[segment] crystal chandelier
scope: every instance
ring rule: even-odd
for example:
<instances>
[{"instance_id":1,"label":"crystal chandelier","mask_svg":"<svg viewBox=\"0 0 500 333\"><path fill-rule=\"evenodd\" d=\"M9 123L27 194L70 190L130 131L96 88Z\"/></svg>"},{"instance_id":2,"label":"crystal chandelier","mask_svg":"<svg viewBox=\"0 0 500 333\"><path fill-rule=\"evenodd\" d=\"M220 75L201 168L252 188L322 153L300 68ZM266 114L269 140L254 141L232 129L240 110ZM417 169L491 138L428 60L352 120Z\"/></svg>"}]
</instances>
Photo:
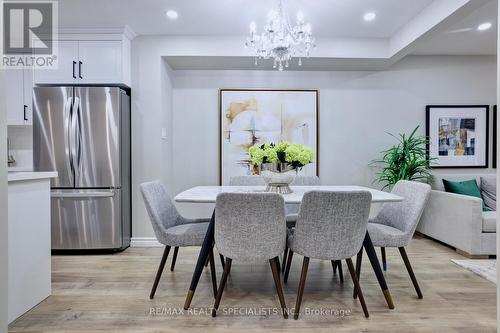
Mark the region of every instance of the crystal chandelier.
<instances>
[{"instance_id":1,"label":"crystal chandelier","mask_svg":"<svg viewBox=\"0 0 500 333\"><path fill-rule=\"evenodd\" d=\"M259 59L274 59L273 68L277 68L280 71L289 66L289 61L294 57L298 57L298 65L302 66L302 57L309 57L310 50L316 47L314 38L312 37L310 24L305 24L303 15L300 11L297 15L297 21L295 26L291 25L288 16L284 10L282 0L279 0L278 8L270 11L267 18L267 22L261 34L256 34L256 26L255 22L251 22L250 27L250 36L246 39L245 47L254 49L255 53L255 65Z\"/></svg>"}]
</instances>

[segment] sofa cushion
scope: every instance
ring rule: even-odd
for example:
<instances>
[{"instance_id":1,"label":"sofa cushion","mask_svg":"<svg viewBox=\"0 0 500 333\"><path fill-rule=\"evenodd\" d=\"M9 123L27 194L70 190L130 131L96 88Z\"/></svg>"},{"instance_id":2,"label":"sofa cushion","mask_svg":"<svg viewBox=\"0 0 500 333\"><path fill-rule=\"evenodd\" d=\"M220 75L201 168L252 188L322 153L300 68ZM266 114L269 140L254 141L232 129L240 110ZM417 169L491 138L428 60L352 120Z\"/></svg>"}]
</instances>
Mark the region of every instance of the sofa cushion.
<instances>
[{"instance_id":1,"label":"sofa cushion","mask_svg":"<svg viewBox=\"0 0 500 333\"><path fill-rule=\"evenodd\" d=\"M462 181L466 180L475 179L478 185L480 183L480 176L487 177L492 177L496 178L496 173L481 173L479 172L462 174L464 173L443 173L438 170L435 171L433 171L433 178L431 182L432 189L441 191L445 191L442 179L445 179L455 181Z\"/></svg>"},{"instance_id":2,"label":"sofa cushion","mask_svg":"<svg viewBox=\"0 0 500 333\"><path fill-rule=\"evenodd\" d=\"M484 213L483 211L482 226L482 231L485 233L495 233L496 231L496 211L485 211Z\"/></svg>"},{"instance_id":3,"label":"sofa cushion","mask_svg":"<svg viewBox=\"0 0 500 333\"><path fill-rule=\"evenodd\" d=\"M497 190L496 187L496 177L494 176L483 176L481 177L480 178L480 187L481 193L484 203L490 210L495 211L496 211L496 194Z\"/></svg>"},{"instance_id":4,"label":"sofa cushion","mask_svg":"<svg viewBox=\"0 0 500 333\"><path fill-rule=\"evenodd\" d=\"M452 181L444 179L443 180L444 187L447 192L464 195L475 197L482 199L481 192L475 179L468 180L464 181ZM489 210L483 200L483 211Z\"/></svg>"}]
</instances>

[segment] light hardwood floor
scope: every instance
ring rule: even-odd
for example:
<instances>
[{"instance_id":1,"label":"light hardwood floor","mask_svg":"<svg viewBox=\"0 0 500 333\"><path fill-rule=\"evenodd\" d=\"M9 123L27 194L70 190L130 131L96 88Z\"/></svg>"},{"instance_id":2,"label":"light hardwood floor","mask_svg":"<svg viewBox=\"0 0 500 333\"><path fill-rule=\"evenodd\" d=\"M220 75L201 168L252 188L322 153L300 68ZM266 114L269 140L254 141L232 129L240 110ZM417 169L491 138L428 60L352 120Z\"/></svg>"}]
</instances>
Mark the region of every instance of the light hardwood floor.
<instances>
[{"instance_id":1,"label":"light hardwood floor","mask_svg":"<svg viewBox=\"0 0 500 333\"><path fill-rule=\"evenodd\" d=\"M366 258L363 263L361 282L371 318L365 319L358 301L352 299L352 285L344 262L345 284L340 284L337 276L333 276L330 262L311 260L302 307L315 311L345 310L352 311L345 316L313 313L306 315L302 313L298 321L292 319L284 320L280 314L269 314L259 308L273 308L279 306L269 265L246 265L235 261L222 300L218 318L211 318L209 309L213 304L209 270L205 270L192 303L195 313L181 311L199 248L180 249L175 272L170 272L170 257L168 261L154 300L149 300L148 296L162 252L161 248L132 248L115 255L53 256L53 295L10 325L9 332L180 332L267 332L271 331L358 332L496 332L496 286L489 282L453 264L449 259L462 258L451 249L427 239L416 238L407 250L424 295L422 300L418 300L397 249L387 249L388 271L386 276L396 307L395 311L388 309ZM296 254L285 291L287 306L294 307L302 259ZM231 309L263 312L255 314L226 314ZM221 267L217 259L217 278L221 276Z\"/></svg>"}]
</instances>

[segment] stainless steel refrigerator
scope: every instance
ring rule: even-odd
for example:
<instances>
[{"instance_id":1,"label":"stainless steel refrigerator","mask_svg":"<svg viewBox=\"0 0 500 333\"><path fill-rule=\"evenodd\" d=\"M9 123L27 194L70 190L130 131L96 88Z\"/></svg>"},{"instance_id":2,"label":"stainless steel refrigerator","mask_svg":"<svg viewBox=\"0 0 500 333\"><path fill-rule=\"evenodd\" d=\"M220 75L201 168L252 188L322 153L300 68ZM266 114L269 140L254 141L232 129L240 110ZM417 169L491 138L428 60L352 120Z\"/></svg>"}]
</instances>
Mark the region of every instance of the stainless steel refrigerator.
<instances>
[{"instance_id":1,"label":"stainless steel refrigerator","mask_svg":"<svg viewBox=\"0 0 500 333\"><path fill-rule=\"evenodd\" d=\"M118 87L76 86L59 86L57 87L35 87L33 105L33 129L34 167L35 171L57 171L59 176L51 181L52 250L120 250L129 246L131 233L131 164L130 93Z\"/></svg>"}]
</instances>

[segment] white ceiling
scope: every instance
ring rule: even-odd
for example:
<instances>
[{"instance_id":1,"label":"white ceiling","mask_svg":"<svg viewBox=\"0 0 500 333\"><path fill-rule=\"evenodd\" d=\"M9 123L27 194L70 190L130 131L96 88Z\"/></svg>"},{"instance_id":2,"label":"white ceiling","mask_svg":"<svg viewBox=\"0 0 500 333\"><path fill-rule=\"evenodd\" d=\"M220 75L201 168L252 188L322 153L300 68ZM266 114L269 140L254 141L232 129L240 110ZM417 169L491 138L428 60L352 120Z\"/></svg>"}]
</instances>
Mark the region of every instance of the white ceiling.
<instances>
[{"instance_id":1,"label":"white ceiling","mask_svg":"<svg viewBox=\"0 0 500 333\"><path fill-rule=\"evenodd\" d=\"M244 35L248 33L250 21L255 21L259 28L263 26L268 11L277 5L277 0L59 0L59 23L61 27L69 28L94 27L121 27L128 24L136 34L199 35ZM388 38L429 5L434 0L284 0L291 20L295 20L296 13L300 10L304 13L306 21L312 23L314 35L329 37L355 37ZM363 14L371 10L377 14L376 21L369 23L363 21ZM179 14L178 20L168 20L165 15L167 9L175 9Z\"/></svg>"},{"instance_id":2,"label":"white ceiling","mask_svg":"<svg viewBox=\"0 0 500 333\"><path fill-rule=\"evenodd\" d=\"M497 0L284 0L292 19L299 10L304 13L305 20L311 23L318 46L305 66L289 70L316 70L340 68L381 68L389 66L409 54L442 55L496 55L497 33ZM164 57L174 70L194 68L203 69L222 68L247 69L254 68L251 51L243 48L243 42L248 32L250 21L256 21L258 28L262 27L268 11L276 5L278 0L59 0L59 24L62 29L90 29L130 27L137 35L157 35L145 38L158 39L165 51ZM493 23L492 30L481 32L477 31L477 26L484 21ZM165 12L170 9L178 11L180 17L176 20L167 20ZM363 13L374 11L378 17L372 22L364 22ZM257 67L261 69L271 69L270 65L265 62Z\"/></svg>"},{"instance_id":3,"label":"white ceiling","mask_svg":"<svg viewBox=\"0 0 500 333\"><path fill-rule=\"evenodd\" d=\"M423 40L415 45L415 50L411 53L422 55L495 55L497 52L497 24L498 2L495 0L487 3L481 7L475 10L457 23L453 24L439 33L433 34ZM477 26L484 22L489 22L493 23L493 27L486 31L477 31Z\"/></svg>"}]
</instances>

